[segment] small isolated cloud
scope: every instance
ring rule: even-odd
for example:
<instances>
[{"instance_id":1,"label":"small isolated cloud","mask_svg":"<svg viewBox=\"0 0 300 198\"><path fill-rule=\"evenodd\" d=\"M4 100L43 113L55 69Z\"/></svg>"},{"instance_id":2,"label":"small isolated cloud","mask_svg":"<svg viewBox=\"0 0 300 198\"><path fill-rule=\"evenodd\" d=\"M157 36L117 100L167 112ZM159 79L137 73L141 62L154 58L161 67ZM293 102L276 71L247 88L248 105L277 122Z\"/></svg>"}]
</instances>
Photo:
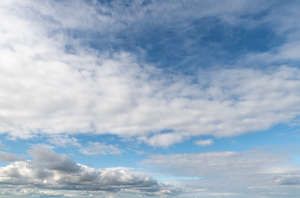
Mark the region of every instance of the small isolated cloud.
<instances>
[{"instance_id":1,"label":"small isolated cloud","mask_svg":"<svg viewBox=\"0 0 300 198\"><path fill-rule=\"evenodd\" d=\"M204 140L197 140L195 143L199 146L210 146L214 144L214 141L211 139L208 139Z\"/></svg>"},{"instance_id":2,"label":"small isolated cloud","mask_svg":"<svg viewBox=\"0 0 300 198\"><path fill-rule=\"evenodd\" d=\"M106 154L114 155L121 154L122 152L117 146L113 145L109 145L103 144L99 142L89 142L87 146L83 146L80 148L80 152L83 154L88 155L108 155Z\"/></svg>"},{"instance_id":3,"label":"small isolated cloud","mask_svg":"<svg viewBox=\"0 0 300 198\"><path fill-rule=\"evenodd\" d=\"M129 192L137 192L137 193L157 195L162 194L171 194L173 191L167 186L159 183L155 180L141 173L133 172L126 168L116 168L96 169L77 163L66 155L58 154L47 148L38 146L28 151L33 160L23 161L16 161L6 166L0 167L0 187L4 189L8 185L17 188L21 187L24 189L55 190L76 191L80 192L88 191L95 192L99 191L106 192L118 192L122 191Z\"/></svg>"}]
</instances>

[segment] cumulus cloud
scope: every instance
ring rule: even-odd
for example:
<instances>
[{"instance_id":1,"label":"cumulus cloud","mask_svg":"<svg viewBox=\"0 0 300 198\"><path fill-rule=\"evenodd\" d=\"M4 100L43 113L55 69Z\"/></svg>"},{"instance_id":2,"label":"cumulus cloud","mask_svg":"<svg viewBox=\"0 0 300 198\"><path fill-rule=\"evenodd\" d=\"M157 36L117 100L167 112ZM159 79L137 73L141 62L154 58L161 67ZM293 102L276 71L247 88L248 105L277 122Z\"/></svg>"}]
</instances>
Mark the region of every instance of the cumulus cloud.
<instances>
[{"instance_id":1,"label":"cumulus cloud","mask_svg":"<svg viewBox=\"0 0 300 198\"><path fill-rule=\"evenodd\" d=\"M300 114L299 102L300 80L300 69L287 66L272 68L222 68L201 70L193 77L172 74L166 75L163 70L139 60L135 55L127 52L100 53L80 44L80 37L76 39L68 34L67 29L73 29L78 32L87 30L93 26L103 24L96 30L100 31L113 24L124 24L105 14L108 8L99 5L94 7L77 0L71 8L67 2L60 3L48 1L44 4L35 4L31 1L22 2L16 1L1 1L2 18L6 18L1 27L0 36L0 58L1 110L0 114L1 120L0 133L5 133L15 137L28 138L38 134L66 134L82 133L115 134L121 136L134 136L154 146L168 146L194 136L211 135L218 137L232 136L254 131L266 129L279 123L287 123ZM87 23L76 23L78 18L87 20ZM78 144L73 140L65 140L71 144ZM164 129L171 132L160 134ZM80 12L72 12L72 7ZM65 16L71 12L73 17ZM83 14L82 10L90 15Z\"/></svg>"},{"instance_id":2,"label":"cumulus cloud","mask_svg":"<svg viewBox=\"0 0 300 198\"><path fill-rule=\"evenodd\" d=\"M67 156L62 154L56 154L55 152L44 147L38 146L29 150L32 160L13 162L6 166L0 167L0 185L5 189L6 186L27 189L52 190L67 191L65 190L77 191L122 192L136 192L149 195L170 194L174 193L171 187L159 183L155 180L141 173L131 171L130 169L120 167L116 168L96 169L77 163Z\"/></svg>"}]
</instances>

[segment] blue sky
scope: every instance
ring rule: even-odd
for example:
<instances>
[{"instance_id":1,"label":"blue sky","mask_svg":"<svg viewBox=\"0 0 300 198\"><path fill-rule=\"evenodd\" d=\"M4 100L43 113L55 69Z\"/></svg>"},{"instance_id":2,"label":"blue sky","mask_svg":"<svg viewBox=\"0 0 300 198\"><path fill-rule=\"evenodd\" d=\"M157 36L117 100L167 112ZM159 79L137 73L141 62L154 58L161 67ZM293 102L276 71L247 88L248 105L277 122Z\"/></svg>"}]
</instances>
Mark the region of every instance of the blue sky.
<instances>
[{"instance_id":1,"label":"blue sky","mask_svg":"<svg viewBox=\"0 0 300 198\"><path fill-rule=\"evenodd\" d=\"M299 66L300 34L298 21L300 4L296 1L228 0L167 0L163 1L149 0L74 0L70 1L2 0L0 6L1 25L0 32L0 198L28 198L101 197L106 198L129 197L169 197L182 198L197 197L201 198L216 197L240 198L259 197L270 198L299 197L300 179L300 119L300 70Z\"/></svg>"}]
</instances>

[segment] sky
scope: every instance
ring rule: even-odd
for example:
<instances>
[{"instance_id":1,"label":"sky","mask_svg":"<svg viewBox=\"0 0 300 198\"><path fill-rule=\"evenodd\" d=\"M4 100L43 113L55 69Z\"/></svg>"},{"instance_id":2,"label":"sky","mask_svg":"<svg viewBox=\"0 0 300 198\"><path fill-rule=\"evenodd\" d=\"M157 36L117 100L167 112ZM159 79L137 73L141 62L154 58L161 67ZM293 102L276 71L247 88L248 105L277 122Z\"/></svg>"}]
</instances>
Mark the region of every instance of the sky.
<instances>
[{"instance_id":1,"label":"sky","mask_svg":"<svg viewBox=\"0 0 300 198\"><path fill-rule=\"evenodd\" d=\"M169 198L296 198L300 196L300 46L299 1L261 0L58 0L0 0L0 198L134 198L138 197Z\"/></svg>"}]
</instances>

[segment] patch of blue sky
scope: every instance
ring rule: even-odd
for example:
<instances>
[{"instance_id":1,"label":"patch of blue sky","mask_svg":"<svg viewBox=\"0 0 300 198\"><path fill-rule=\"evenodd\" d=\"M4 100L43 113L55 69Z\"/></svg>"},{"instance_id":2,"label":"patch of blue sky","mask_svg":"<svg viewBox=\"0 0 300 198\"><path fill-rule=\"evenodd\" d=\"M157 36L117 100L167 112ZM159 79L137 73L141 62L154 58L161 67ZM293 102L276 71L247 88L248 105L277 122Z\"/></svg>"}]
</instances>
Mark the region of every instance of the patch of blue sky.
<instances>
[{"instance_id":1,"label":"patch of blue sky","mask_svg":"<svg viewBox=\"0 0 300 198\"><path fill-rule=\"evenodd\" d=\"M123 141L115 136L109 135L76 135L72 136L79 140L79 142L83 148L87 146L89 142L96 142L108 145L112 144L119 146L122 152L123 153L114 155L110 154L86 155L81 153L80 148L67 144L63 147L59 146L56 146L48 142L46 136L41 136L25 140L21 139L10 140L6 136L2 135L0 139L3 145L0 150L16 154L18 156L23 156L27 159L31 159L27 152L32 146L38 145L42 145L49 146L56 152L61 154L65 154L69 155L72 159L79 163L85 164L97 168L120 167L136 167L136 161L139 161L139 159L143 159L143 155L137 153L139 150L131 147L131 145L126 145L129 143Z\"/></svg>"},{"instance_id":2,"label":"patch of blue sky","mask_svg":"<svg viewBox=\"0 0 300 198\"><path fill-rule=\"evenodd\" d=\"M174 27L157 25L153 22L149 22L144 24L132 24L120 32L113 32L106 34L99 32L90 32L90 35L76 30L68 30L69 36L80 39L81 45L86 45L100 51L107 52L109 49L111 52L124 51L131 52L141 59L156 66L173 70L178 70L181 72L190 72L198 68L203 68L215 65L230 65L240 57L249 53L255 53L268 51L282 43L284 39L277 35L272 31L271 27L266 24L259 25L252 28L227 24L216 18L205 18L191 21L188 27L183 27L179 24L174 24Z\"/></svg>"},{"instance_id":3,"label":"patch of blue sky","mask_svg":"<svg viewBox=\"0 0 300 198\"><path fill-rule=\"evenodd\" d=\"M249 150L255 148L276 149L281 150L285 148L291 151L298 147L300 137L295 136L295 131L299 131L299 127L293 127L289 125L285 124L279 124L266 130L253 132L233 137L216 138L209 136L205 136L197 138L193 138L180 144L177 144L172 151L174 153L182 151L190 153L206 152L223 151L225 150L230 151L244 151ZM200 147L193 142L199 139L214 139L214 144L210 146L204 147Z\"/></svg>"},{"instance_id":4,"label":"patch of blue sky","mask_svg":"<svg viewBox=\"0 0 300 198\"><path fill-rule=\"evenodd\" d=\"M269 149L276 149L281 150L284 148L293 151L298 145L300 137L295 136L295 131L299 131L299 127L293 127L286 124L280 124L266 130L253 132L233 137L228 137L218 138L211 136L203 136L191 138L180 143L172 145L166 148L149 147L148 145L144 144L140 144L141 148L148 152L152 154L165 154L188 153L214 152L231 151L245 151L256 148ZM214 142L214 144L207 146L198 146L194 141L201 140L206 140L211 138Z\"/></svg>"},{"instance_id":5,"label":"patch of blue sky","mask_svg":"<svg viewBox=\"0 0 300 198\"><path fill-rule=\"evenodd\" d=\"M27 154L24 152L26 151L28 147L28 143L33 140L14 139L9 138L7 135L0 135L0 140L2 144L2 146L0 148L1 151L9 152L13 153L17 155L23 155Z\"/></svg>"},{"instance_id":6,"label":"patch of blue sky","mask_svg":"<svg viewBox=\"0 0 300 198\"><path fill-rule=\"evenodd\" d=\"M298 154L293 154L295 155L291 155L293 165L299 166L300 164L300 155Z\"/></svg>"},{"instance_id":7,"label":"patch of blue sky","mask_svg":"<svg viewBox=\"0 0 300 198\"><path fill-rule=\"evenodd\" d=\"M125 140L121 138L114 135L78 135L73 137L78 139L83 147L87 146L89 142L96 142L101 143L107 145L113 145L119 148L121 152L120 154L110 154L88 155L81 154L78 149L76 150L70 148L68 149L71 153L72 158L76 161L89 164L93 167L97 168L120 167L136 167L137 161L144 159L144 154L137 144L134 143L133 140ZM57 148L57 152L65 152L67 148Z\"/></svg>"}]
</instances>

